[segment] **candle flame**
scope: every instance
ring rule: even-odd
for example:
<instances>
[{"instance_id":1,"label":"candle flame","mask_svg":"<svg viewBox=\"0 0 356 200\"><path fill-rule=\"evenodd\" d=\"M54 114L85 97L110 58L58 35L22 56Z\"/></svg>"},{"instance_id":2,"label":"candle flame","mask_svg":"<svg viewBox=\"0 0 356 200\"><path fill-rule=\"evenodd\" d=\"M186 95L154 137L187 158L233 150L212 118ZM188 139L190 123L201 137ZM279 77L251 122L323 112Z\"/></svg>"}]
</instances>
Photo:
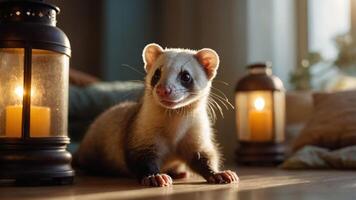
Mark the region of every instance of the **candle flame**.
<instances>
[{"instance_id":1,"label":"candle flame","mask_svg":"<svg viewBox=\"0 0 356 200\"><path fill-rule=\"evenodd\" d=\"M263 98L261 97L257 97L259 98L256 98L254 102L254 106L256 110L261 111L263 110L265 106L265 102Z\"/></svg>"},{"instance_id":2,"label":"candle flame","mask_svg":"<svg viewBox=\"0 0 356 200\"><path fill-rule=\"evenodd\" d=\"M23 88L21 86L17 86L15 89L15 92L16 96L21 97L23 97L24 93Z\"/></svg>"},{"instance_id":3,"label":"candle flame","mask_svg":"<svg viewBox=\"0 0 356 200\"><path fill-rule=\"evenodd\" d=\"M22 98L26 93L24 90L22 86L17 86L14 91L16 96L19 96L17 97ZM31 96L34 96L34 92L35 91L31 90Z\"/></svg>"}]
</instances>

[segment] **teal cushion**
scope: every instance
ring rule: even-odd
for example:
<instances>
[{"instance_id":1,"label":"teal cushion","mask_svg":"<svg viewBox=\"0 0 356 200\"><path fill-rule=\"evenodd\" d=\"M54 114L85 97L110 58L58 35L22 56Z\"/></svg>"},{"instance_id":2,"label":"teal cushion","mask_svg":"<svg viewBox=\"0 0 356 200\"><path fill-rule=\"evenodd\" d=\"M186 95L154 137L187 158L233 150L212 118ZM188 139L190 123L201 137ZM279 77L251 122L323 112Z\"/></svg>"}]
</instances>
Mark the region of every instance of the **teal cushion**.
<instances>
[{"instance_id":1,"label":"teal cushion","mask_svg":"<svg viewBox=\"0 0 356 200\"><path fill-rule=\"evenodd\" d=\"M112 106L121 102L128 101L137 101L142 96L143 92L143 84L141 83L129 81L117 81L115 82L102 82L96 83L86 87L79 87L71 85L69 89L69 117L68 130L70 138L74 141L80 141L86 131L88 127L98 115L104 111Z\"/></svg>"}]
</instances>

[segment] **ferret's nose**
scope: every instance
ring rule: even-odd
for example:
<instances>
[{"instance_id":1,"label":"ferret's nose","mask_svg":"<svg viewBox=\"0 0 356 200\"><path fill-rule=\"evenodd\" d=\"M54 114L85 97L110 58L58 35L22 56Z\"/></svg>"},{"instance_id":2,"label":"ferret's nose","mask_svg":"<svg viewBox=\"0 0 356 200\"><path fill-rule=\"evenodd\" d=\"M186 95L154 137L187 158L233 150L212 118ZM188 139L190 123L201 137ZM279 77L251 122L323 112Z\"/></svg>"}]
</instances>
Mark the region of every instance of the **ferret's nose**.
<instances>
[{"instance_id":1,"label":"ferret's nose","mask_svg":"<svg viewBox=\"0 0 356 200\"><path fill-rule=\"evenodd\" d=\"M165 97L169 96L172 92L172 91L171 87L168 86L158 85L156 89L156 91L157 95L161 97Z\"/></svg>"}]
</instances>

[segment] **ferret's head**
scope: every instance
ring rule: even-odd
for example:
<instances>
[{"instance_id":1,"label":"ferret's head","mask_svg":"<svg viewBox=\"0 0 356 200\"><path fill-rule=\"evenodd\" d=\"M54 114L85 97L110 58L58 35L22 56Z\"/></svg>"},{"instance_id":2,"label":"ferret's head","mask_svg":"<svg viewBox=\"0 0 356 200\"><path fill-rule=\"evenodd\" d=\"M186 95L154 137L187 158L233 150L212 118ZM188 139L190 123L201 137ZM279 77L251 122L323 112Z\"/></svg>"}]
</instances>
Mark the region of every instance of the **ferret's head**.
<instances>
[{"instance_id":1,"label":"ferret's head","mask_svg":"<svg viewBox=\"0 0 356 200\"><path fill-rule=\"evenodd\" d=\"M205 48L198 51L179 49L162 49L162 47L156 44L148 44L143 51L143 58L147 75L145 79L146 91L150 93L156 103L163 107L170 109L180 108L188 105L208 95L210 90L212 80L216 75L219 64L219 58L217 54L214 50Z\"/></svg>"}]
</instances>

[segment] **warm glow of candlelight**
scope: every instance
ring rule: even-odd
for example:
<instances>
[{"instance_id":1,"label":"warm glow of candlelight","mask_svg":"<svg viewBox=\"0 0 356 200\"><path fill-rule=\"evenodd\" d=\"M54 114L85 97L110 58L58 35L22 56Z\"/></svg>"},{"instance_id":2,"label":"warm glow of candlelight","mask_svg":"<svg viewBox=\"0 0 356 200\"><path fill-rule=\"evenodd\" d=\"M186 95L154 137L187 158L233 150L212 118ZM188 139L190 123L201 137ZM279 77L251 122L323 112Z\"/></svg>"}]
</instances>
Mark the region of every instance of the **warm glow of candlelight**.
<instances>
[{"instance_id":1,"label":"warm glow of candlelight","mask_svg":"<svg viewBox=\"0 0 356 200\"><path fill-rule=\"evenodd\" d=\"M261 111L263 110L265 106L265 102L263 98L261 97L259 97L255 99L254 103L254 107L256 110Z\"/></svg>"},{"instance_id":2,"label":"warm glow of candlelight","mask_svg":"<svg viewBox=\"0 0 356 200\"><path fill-rule=\"evenodd\" d=\"M25 92L24 91L24 90L22 86L17 86L14 91L15 95L20 98L22 99L22 97L27 93ZM32 88L31 93L32 98L34 95L34 91Z\"/></svg>"},{"instance_id":3,"label":"warm glow of candlelight","mask_svg":"<svg viewBox=\"0 0 356 200\"><path fill-rule=\"evenodd\" d=\"M51 117L51 111L49 107L30 105L30 137L47 137L50 135ZM5 112L6 118L5 122L6 126L6 136L9 137L20 138L22 135L22 117L23 108L22 104L18 105L10 105L6 107ZM20 101L26 93L21 85L14 88L15 95ZM31 89L31 96L34 97L34 91L35 90Z\"/></svg>"},{"instance_id":4,"label":"warm glow of candlelight","mask_svg":"<svg viewBox=\"0 0 356 200\"><path fill-rule=\"evenodd\" d=\"M31 137L48 137L50 134L50 121L51 115L49 107L31 106L30 123L30 133ZM21 137L22 129L22 113L23 109L22 105L15 105L11 106L7 106L5 111L6 115L6 137L13 137L17 138Z\"/></svg>"},{"instance_id":5,"label":"warm glow of candlelight","mask_svg":"<svg viewBox=\"0 0 356 200\"><path fill-rule=\"evenodd\" d=\"M19 98L23 97L24 93L23 88L19 86L18 85L15 89L15 92L16 96L21 97Z\"/></svg>"},{"instance_id":6,"label":"warm glow of candlelight","mask_svg":"<svg viewBox=\"0 0 356 200\"><path fill-rule=\"evenodd\" d=\"M272 113L271 109L267 106L266 105L266 99L259 95L257 97L253 98L252 104L252 108L249 112L249 119L250 137L252 141L260 141L258 142L267 141L271 141L272 139ZM267 101L269 100L268 98Z\"/></svg>"}]
</instances>

